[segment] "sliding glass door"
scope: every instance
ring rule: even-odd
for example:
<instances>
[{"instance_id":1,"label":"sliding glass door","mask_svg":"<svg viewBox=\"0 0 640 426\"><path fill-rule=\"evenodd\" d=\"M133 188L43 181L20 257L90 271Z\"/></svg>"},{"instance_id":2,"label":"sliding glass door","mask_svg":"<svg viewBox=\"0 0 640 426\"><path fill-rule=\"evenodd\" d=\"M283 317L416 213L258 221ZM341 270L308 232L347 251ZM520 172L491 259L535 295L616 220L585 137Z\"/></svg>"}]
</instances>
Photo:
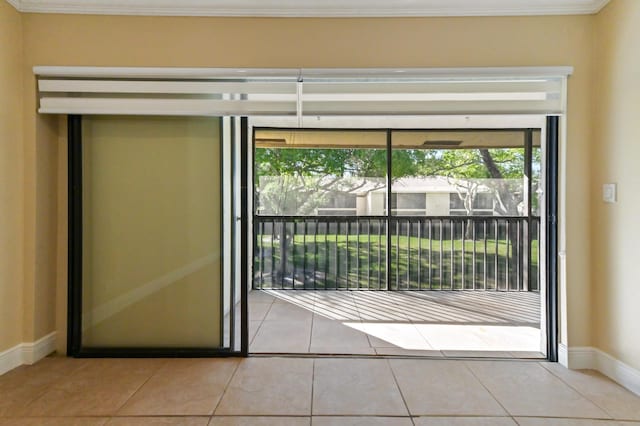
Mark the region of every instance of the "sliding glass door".
<instances>
[{"instance_id":1,"label":"sliding glass door","mask_svg":"<svg viewBox=\"0 0 640 426\"><path fill-rule=\"evenodd\" d=\"M223 217L222 119L198 117L85 116L76 121L75 137L70 138L71 157L72 183L70 198L77 214L71 224L77 246L72 251L71 284L80 312L75 313L76 330L72 335L75 355L89 352L131 354L150 352L213 352L230 347L230 338L223 335L236 328L224 324L230 305L223 300L229 297L229 285L223 286Z\"/></svg>"},{"instance_id":2,"label":"sliding glass door","mask_svg":"<svg viewBox=\"0 0 640 426\"><path fill-rule=\"evenodd\" d=\"M532 128L514 129L290 129L256 128L254 136L255 153L254 218L255 251L253 289L374 290L454 290L540 292L539 246L540 228L540 130Z\"/></svg>"}]
</instances>

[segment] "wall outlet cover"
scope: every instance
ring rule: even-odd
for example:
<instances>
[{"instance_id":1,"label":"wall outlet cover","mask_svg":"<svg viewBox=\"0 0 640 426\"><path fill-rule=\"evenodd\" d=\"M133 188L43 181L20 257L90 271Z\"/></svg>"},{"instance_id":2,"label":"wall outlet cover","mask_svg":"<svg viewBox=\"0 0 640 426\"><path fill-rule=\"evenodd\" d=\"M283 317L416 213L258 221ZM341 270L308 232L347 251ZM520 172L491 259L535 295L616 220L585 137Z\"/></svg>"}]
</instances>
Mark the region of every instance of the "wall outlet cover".
<instances>
[{"instance_id":1,"label":"wall outlet cover","mask_svg":"<svg viewBox=\"0 0 640 426\"><path fill-rule=\"evenodd\" d=\"M617 200L617 185L614 183L611 183L607 184L603 184L602 189L602 193L603 201L607 203L615 203Z\"/></svg>"}]
</instances>

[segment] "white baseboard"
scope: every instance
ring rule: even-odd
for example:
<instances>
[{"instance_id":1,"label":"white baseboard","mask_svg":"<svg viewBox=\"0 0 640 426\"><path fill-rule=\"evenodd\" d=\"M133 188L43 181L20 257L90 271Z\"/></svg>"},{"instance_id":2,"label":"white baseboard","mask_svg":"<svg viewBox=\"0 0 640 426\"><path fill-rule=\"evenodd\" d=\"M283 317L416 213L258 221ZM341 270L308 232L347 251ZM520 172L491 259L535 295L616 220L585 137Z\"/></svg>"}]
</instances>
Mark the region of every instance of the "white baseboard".
<instances>
[{"instance_id":1,"label":"white baseboard","mask_svg":"<svg viewBox=\"0 0 640 426\"><path fill-rule=\"evenodd\" d=\"M25 364L29 365L33 364L52 353L56 351L56 333L54 332L34 342L22 343L0 353L0 375L1 375L15 368Z\"/></svg>"},{"instance_id":2,"label":"white baseboard","mask_svg":"<svg viewBox=\"0 0 640 426\"><path fill-rule=\"evenodd\" d=\"M22 343L22 349L23 363L29 365L33 364L52 353L56 351L56 332L53 332L33 343Z\"/></svg>"},{"instance_id":3,"label":"white baseboard","mask_svg":"<svg viewBox=\"0 0 640 426\"><path fill-rule=\"evenodd\" d=\"M596 354L596 348L590 347L571 347L568 351L568 367L572 369L597 369Z\"/></svg>"},{"instance_id":4,"label":"white baseboard","mask_svg":"<svg viewBox=\"0 0 640 426\"><path fill-rule=\"evenodd\" d=\"M1 375L23 364L22 353L22 345L20 344L11 348L0 353L0 375Z\"/></svg>"},{"instance_id":5,"label":"white baseboard","mask_svg":"<svg viewBox=\"0 0 640 426\"><path fill-rule=\"evenodd\" d=\"M559 344L558 347L558 363L567 368L569 368L568 351L567 346L563 344Z\"/></svg>"},{"instance_id":6,"label":"white baseboard","mask_svg":"<svg viewBox=\"0 0 640 426\"><path fill-rule=\"evenodd\" d=\"M638 395L640 395L640 371L602 351L596 349L597 370Z\"/></svg>"},{"instance_id":7,"label":"white baseboard","mask_svg":"<svg viewBox=\"0 0 640 426\"><path fill-rule=\"evenodd\" d=\"M640 395L640 371L630 366L597 348L591 347L571 347L567 350L565 346L564 349L567 354L568 368L575 369L591 369L596 370L638 395ZM562 352L562 348L559 348L559 352Z\"/></svg>"}]
</instances>

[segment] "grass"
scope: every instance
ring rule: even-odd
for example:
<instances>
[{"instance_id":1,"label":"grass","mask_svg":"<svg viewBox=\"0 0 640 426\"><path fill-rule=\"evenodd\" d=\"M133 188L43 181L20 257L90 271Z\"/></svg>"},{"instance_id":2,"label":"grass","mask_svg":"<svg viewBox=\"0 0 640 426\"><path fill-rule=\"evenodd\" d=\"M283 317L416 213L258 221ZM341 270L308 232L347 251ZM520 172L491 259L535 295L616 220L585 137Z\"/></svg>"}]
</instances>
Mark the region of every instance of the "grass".
<instances>
[{"instance_id":1,"label":"grass","mask_svg":"<svg viewBox=\"0 0 640 426\"><path fill-rule=\"evenodd\" d=\"M254 270L257 278L263 285L276 287L353 288L368 288L386 285L386 235L366 234L349 236L337 234L320 234L316 235L296 235L286 246L286 253L282 253L279 240L271 241L271 235L258 236ZM489 288L506 289L516 287L521 276L516 247L503 239L494 239L484 240L441 240L393 235L391 241L391 284L399 289L439 288L456 289ZM538 272L538 241L532 241L530 273L535 277Z\"/></svg>"}]
</instances>

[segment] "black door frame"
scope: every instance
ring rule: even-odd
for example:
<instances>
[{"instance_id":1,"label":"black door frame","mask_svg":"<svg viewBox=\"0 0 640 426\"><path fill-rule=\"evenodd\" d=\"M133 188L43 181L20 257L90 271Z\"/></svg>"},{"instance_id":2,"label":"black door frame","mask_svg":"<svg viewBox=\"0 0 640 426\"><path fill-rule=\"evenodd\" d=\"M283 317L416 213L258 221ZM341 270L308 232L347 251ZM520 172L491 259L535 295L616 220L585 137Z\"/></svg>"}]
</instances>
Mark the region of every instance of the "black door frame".
<instances>
[{"instance_id":1,"label":"black door frame","mask_svg":"<svg viewBox=\"0 0 640 426\"><path fill-rule=\"evenodd\" d=\"M544 283L546 293L544 308L546 316L546 337L547 361L558 362L558 279L557 268L558 240L557 231L558 193L558 174L559 116L546 116L546 140L540 142L545 144L546 155L544 167L545 173L545 211L540 214L545 217L545 281L540 283L540 291ZM250 160L247 154L248 120L244 118L242 124L243 133L242 142L242 163L243 167L242 178L246 177L249 170L253 170L250 181L251 185L250 191L243 195L243 203L247 200L246 196L254 197L255 181L255 132L259 129L277 129L272 127L252 128L252 156ZM433 129L343 128L298 128L290 130L325 131L373 131L386 132L387 166L387 185L391 188L391 163L392 141L391 135L393 131L431 130L436 131L449 129ZM531 160L532 128L504 128L502 129L455 129L460 131L499 130L522 130L525 134L525 155ZM390 247L389 220L391 216L391 191L387 191L387 243ZM241 238L244 243L250 238L255 242L253 229L249 230L247 226L243 226ZM248 252L243 245L242 256L243 271L248 271ZM249 279L248 273L244 273L242 279L242 290L248 292ZM248 331L243 325L243 354L248 355L248 339L245 343L244 338ZM248 306L248 295L243 294L243 316ZM245 203L242 210L242 218L249 218L249 212ZM525 166L525 173L531 180L531 166L530 161L528 167ZM389 274L391 261L387 251L386 266ZM530 212L532 195L529 190L528 214ZM255 209L252 210L251 217L255 216ZM243 318L248 318L249 314L247 311ZM530 225L527 232L531 232Z\"/></svg>"},{"instance_id":2,"label":"black door frame","mask_svg":"<svg viewBox=\"0 0 640 426\"><path fill-rule=\"evenodd\" d=\"M547 338L547 359L552 362L558 361L558 269L558 225L557 221L558 209L558 179L559 157L559 116L548 116L546 120L546 134L545 189L545 210L546 224L545 240L546 244L545 255L546 264L545 271L546 298Z\"/></svg>"},{"instance_id":3,"label":"black door frame","mask_svg":"<svg viewBox=\"0 0 640 426\"><path fill-rule=\"evenodd\" d=\"M249 196L253 194L253 176L250 172L253 166L253 157L249 159L249 126L247 117L240 117L240 241L240 269L242 273L239 279L241 288L240 349L236 350L232 347L219 349L197 348L83 348L81 339L82 309L82 115L68 115L68 278L67 355L77 357L217 357L240 356L245 357L249 355L249 314L248 310L249 260L249 238L253 238L253 230L249 230ZM558 238L557 214L558 214L559 116L548 116L546 120L546 161L544 166L546 173L545 187L546 199L545 207L546 229L545 235L546 245L546 272L547 360L554 362L558 362L558 270L557 266ZM235 228L235 218L232 218L233 227ZM232 238L232 252L234 243Z\"/></svg>"},{"instance_id":4,"label":"black door frame","mask_svg":"<svg viewBox=\"0 0 640 426\"><path fill-rule=\"evenodd\" d=\"M118 347L82 347L82 246L83 236L82 207L82 115L69 115L67 120L68 128L68 283L67 294L68 298L67 321L67 355L79 358L135 358L188 357L192 358L203 357L216 357L247 356L248 351L248 325L246 308L241 311L241 350L234 349L234 328L230 328L230 347L213 348L193 347L178 348L160 347L122 348ZM241 304L246 307L247 291L241 289ZM246 232L246 220L242 220L241 232ZM246 148L246 135L241 134L242 144ZM232 238L232 257L235 252L235 243ZM242 256L241 261L246 262L246 256ZM222 142L219 150L222 158ZM232 301L230 313L234 312ZM234 325L233 315L229 315ZM221 321L221 331L224 326Z\"/></svg>"}]
</instances>

